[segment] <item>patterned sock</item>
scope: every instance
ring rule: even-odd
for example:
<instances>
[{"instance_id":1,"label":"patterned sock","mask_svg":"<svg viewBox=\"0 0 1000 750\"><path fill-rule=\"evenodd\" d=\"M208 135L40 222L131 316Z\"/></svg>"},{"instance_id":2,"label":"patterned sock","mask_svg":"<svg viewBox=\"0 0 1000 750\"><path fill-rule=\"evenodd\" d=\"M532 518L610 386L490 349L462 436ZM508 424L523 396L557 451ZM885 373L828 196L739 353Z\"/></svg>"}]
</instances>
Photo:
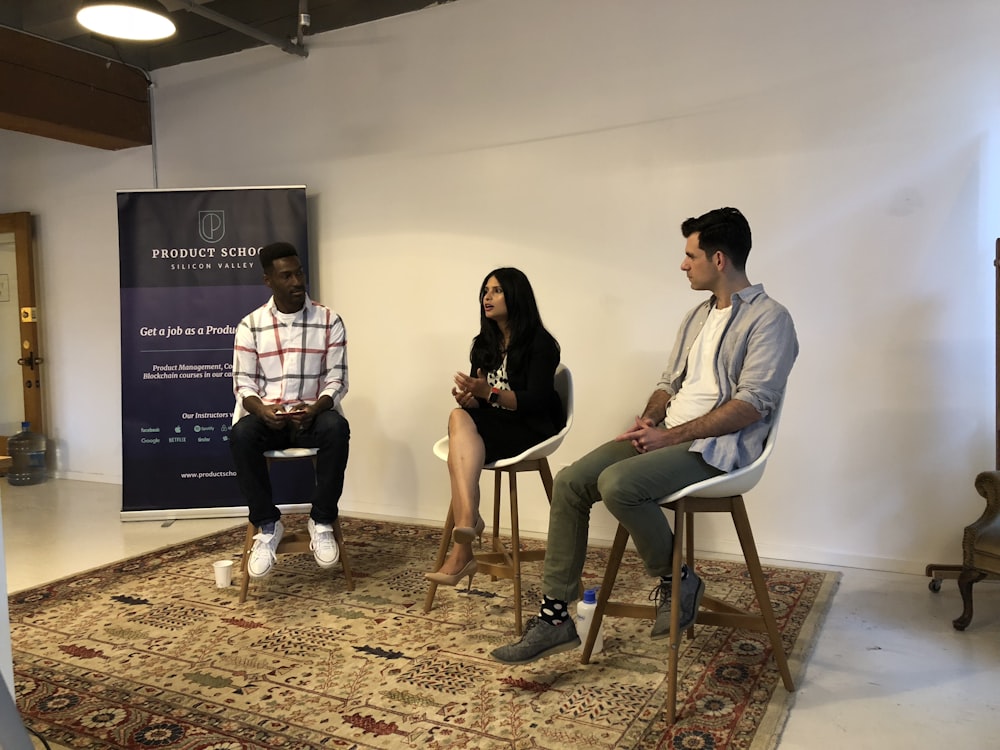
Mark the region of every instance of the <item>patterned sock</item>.
<instances>
[{"instance_id":1,"label":"patterned sock","mask_svg":"<svg viewBox=\"0 0 1000 750\"><path fill-rule=\"evenodd\" d=\"M551 598L543 593L543 601L541 606L539 615L542 620L551 625L557 626L569 619L568 603L565 601Z\"/></svg>"},{"instance_id":2,"label":"patterned sock","mask_svg":"<svg viewBox=\"0 0 1000 750\"><path fill-rule=\"evenodd\" d=\"M661 585L667 586L671 584L672 580L672 574L670 575L660 577ZM688 575L688 568L686 564L682 564L681 571L681 580L685 580Z\"/></svg>"}]
</instances>

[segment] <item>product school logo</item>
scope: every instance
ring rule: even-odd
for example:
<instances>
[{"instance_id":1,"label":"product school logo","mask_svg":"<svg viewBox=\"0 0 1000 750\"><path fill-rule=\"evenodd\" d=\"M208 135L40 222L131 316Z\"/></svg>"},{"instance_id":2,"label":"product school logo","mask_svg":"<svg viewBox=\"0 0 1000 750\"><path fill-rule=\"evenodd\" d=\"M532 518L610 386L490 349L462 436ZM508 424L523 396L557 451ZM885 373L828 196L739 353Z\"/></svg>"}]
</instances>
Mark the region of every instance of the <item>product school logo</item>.
<instances>
[{"instance_id":1,"label":"product school logo","mask_svg":"<svg viewBox=\"0 0 1000 750\"><path fill-rule=\"evenodd\" d=\"M250 270L255 268L255 260L260 250L258 246L217 247L217 243L226 235L226 219L224 210L207 210L198 212L198 232L205 245L200 247L181 247L151 248L150 255L153 260L168 260L181 262L170 263L168 267L170 271L219 271Z\"/></svg>"},{"instance_id":2,"label":"product school logo","mask_svg":"<svg viewBox=\"0 0 1000 750\"><path fill-rule=\"evenodd\" d=\"M198 225L199 229L199 234L202 240L208 243L214 243L219 241L225 236L225 212L222 210L209 210L205 211L199 211Z\"/></svg>"}]
</instances>

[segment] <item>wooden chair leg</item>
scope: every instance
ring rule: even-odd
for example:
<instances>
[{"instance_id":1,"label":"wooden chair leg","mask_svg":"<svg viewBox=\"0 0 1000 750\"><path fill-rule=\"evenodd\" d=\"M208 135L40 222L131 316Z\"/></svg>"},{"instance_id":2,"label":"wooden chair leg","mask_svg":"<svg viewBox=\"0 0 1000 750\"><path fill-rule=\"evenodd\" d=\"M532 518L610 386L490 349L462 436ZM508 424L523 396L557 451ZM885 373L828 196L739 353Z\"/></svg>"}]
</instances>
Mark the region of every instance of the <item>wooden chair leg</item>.
<instances>
[{"instance_id":1,"label":"wooden chair leg","mask_svg":"<svg viewBox=\"0 0 1000 750\"><path fill-rule=\"evenodd\" d=\"M704 512L724 512L730 514L734 523L761 614L750 613L707 595L703 599L698 618L703 624L729 628L744 628L769 634L774 659L786 689L791 692L794 686L783 645L742 497L736 496L724 498L681 498L663 507L674 510L674 543L671 562L672 573L667 681L666 722L671 726L677 719L677 688L680 647L683 635L680 631L680 591L682 562L686 561L689 569L694 571L694 514ZM653 606L610 601L611 595L629 536L627 531L619 524L597 600L594 617L580 661L585 664L589 662L598 631L605 615L648 619L657 617ZM693 638L693 625L685 631Z\"/></svg>"},{"instance_id":2,"label":"wooden chair leg","mask_svg":"<svg viewBox=\"0 0 1000 750\"><path fill-rule=\"evenodd\" d=\"M509 475L510 510L512 532L511 551L513 571L515 622L516 635L520 637L523 633L521 585L522 587L521 564L521 556L519 532L519 521L516 474L512 471Z\"/></svg>"},{"instance_id":3,"label":"wooden chair leg","mask_svg":"<svg viewBox=\"0 0 1000 750\"><path fill-rule=\"evenodd\" d=\"M494 478L493 520L493 526L491 536L491 544L490 548L493 553L500 553L504 550L499 536L500 528L500 522L502 495L502 471L494 471ZM495 582L499 579L496 575L492 575L491 580Z\"/></svg>"},{"instance_id":4,"label":"wooden chair leg","mask_svg":"<svg viewBox=\"0 0 1000 750\"><path fill-rule=\"evenodd\" d=\"M742 496L732 497L732 516L762 617L772 646L772 654L781 675L785 689L792 693L795 689L776 619L770 599Z\"/></svg>"},{"instance_id":5,"label":"wooden chair leg","mask_svg":"<svg viewBox=\"0 0 1000 750\"><path fill-rule=\"evenodd\" d=\"M684 512L685 534L687 535L686 544L686 565L690 571L695 571L695 544L694 535L696 514L693 512ZM697 624L693 624L686 632L689 640L693 640L696 636L695 628ZM675 520L675 526L678 521Z\"/></svg>"},{"instance_id":6,"label":"wooden chair leg","mask_svg":"<svg viewBox=\"0 0 1000 750\"><path fill-rule=\"evenodd\" d=\"M553 494L553 478L549 464L546 458L539 459L538 469L540 477L550 506Z\"/></svg>"},{"instance_id":7,"label":"wooden chair leg","mask_svg":"<svg viewBox=\"0 0 1000 750\"><path fill-rule=\"evenodd\" d=\"M240 605L246 602L249 582L248 565L249 555L253 545L253 537L256 533L256 527L248 521L240 564L241 574L239 601Z\"/></svg>"},{"instance_id":8,"label":"wooden chair leg","mask_svg":"<svg viewBox=\"0 0 1000 750\"><path fill-rule=\"evenodd\" d=\"M348 553L345 545L339 517L333 522L333 530L334 538L338 545L340 552L340 561L344 575L348 590L354 591L354 583Z\"/></svg>"},{"instance_id":9,"label":"wooden chair leg","mask_svg":"<svg viewBox=\"0 0 1000 750\"><path fill-rule=\"evenodd\" d=\"M675 503L675 525L672 559L671 608L668 650L667 701L666 699L667 725L673 725L676 719L677 676L679 660L679 648L682 635L679 628L680 616L680 591L684 528L686 523L686 499L682 498Z\"/></svg>"},{"instance_id":10,"label":"wooden chair leg","mask_svg":"<svg viewBox=\"0 0 1000 750\"><path fill-rule=\"evenodd\" d=\"M513 582L515 629L518 636L523 635L523 579L521 567L525 562L536 562L544 559L544 550L522 550L521 546L518 501L517 475L519 471L538 471L550 503L553 486L553 479L547 461L540 459L536 461L525 462L509 467L490 467L494 474L493 511L493 526L490 536L490 551L473 552L481 575L490 575L492 580L509 579ZM503 474L508 476L508 494L510 505L511 539L509 547L500 537L500 525L503 496ZM446 559L455 523L453 511L450 506L438 553L435 568L439 569ZM430 581L424 607L424 613L431 611L438 585Z\"/></svg>"},{"instance_id":11,"label":"wooden chair leg","mask_svg":"<svg viewBox=\"0 0 1000 750\"><path fill-rule=\"evenodd\" d=\"M953 628L960 631L964 631L971 622L973 615L973 585L984 578L986 574L975 569L963 567L958 580L958 587L962 597L963 603L963 611L961 615L953 620Z\"/></svg>"},{"instance_id":12,"label":"wooden chair leg","mask_svg":"<svg viewBox=\"0 0 1000 750\"><path fill-rule=\"evenodd\" d=\"M453 511L449 504L449 509L443 531L442 536L434 566L435 571L440 569L446 558L452 535L452 532L455 526ZM424 613L428 613L432 608L438 585L436 582L429 581L429 586L424 605Z\"/></svg>"},{"instance_id":13,"label":"wooden chair leg","mask_svg":"<svg viewBox=\"0 0 1000 750\"><path fill-rule=\"evenodd\" d=\"M588 636L583 646L583 651L581 657L581 663L588 664L603 620L630 534L625 527L619 524L613 544L610 550L604 577L598 595L592 622L588 632Z\"/></svg>"},{"instance_id":14,"label":"wooden chair leg","mask_svg":"<svg viewBox=\"0 0 1000 750\"><path fill-rule=\"evenodd\" d=\"M689 569L694 571L695 561L695 542L694 537L695 513L685 513L686 521L685 532L687 536L687 545L686 562Z\"/></svg>"}]
</instances>

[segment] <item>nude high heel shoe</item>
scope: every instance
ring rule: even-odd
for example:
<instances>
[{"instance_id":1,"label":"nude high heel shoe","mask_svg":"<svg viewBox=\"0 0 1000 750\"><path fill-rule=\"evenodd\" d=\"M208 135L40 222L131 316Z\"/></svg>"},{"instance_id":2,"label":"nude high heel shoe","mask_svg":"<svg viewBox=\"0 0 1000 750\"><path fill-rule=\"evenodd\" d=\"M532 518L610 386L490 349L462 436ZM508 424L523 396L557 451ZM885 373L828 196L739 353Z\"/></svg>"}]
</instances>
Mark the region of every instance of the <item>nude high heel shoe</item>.
<instances>
[{"instance_id":1,"label":"nude high heel shoe","mask_svg":"<svg viewBox=\"0 0 1000 750\"><path fill-rule=\"evenodd\" d=\"M440 572L429 573L425 573L425 579L441 585L456 586L460 580L468 576L469 581L467 591L471 591L471 582L478 568L477 561L473 558L457 573L452 575L444 574Z\"/></svg>"},{"instance_id":2,"label":"nude high heel shoe","mask_svg":"<svg viewBox=\"0 0 1000 750\"><path fill-rule=\"evenodd\" d=\"M482 536L485 529L485 521L480 515L474 527L454 527L452 535L453 541L457 543L471 543L474 537L478 537L480 545L482 547Z\"/></svg>"}]
</instances>

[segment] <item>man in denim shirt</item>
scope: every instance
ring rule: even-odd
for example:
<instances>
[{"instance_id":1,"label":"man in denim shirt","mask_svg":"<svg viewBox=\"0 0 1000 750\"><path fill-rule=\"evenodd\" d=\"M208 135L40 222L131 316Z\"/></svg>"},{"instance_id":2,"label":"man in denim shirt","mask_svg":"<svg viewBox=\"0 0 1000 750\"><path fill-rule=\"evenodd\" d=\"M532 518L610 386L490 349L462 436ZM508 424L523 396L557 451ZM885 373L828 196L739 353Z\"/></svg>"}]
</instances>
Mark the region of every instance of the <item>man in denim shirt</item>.
<instances>
[{"instance_id":1,"label":"man in denim shirt","mask_svg":"<svg viewBox=\"0 0 1000 750\"><path fill-rule=\"evenodd\" d=\"M576 599L587 547L590 508L600 500L629 532L649 574L659 578L653 593L658 611L651 638L668 636L673 533L656 501L688 485L748 465L760 455L775 412L781 402L798 347L793 321L786 309L749 281L744 268L752 244L748 220L735 208L721 208L683 222L681 230L687 242L681 267L694 290L711 292L711 297L684 316L666 369L643 410L630 429L558 472L553 493L539 615L530 619L521 640L492 651L493 658L508 663L524 663L580 645L568 604ZM681 629L687 629L695 620L705 586L695 572L684 567L681 585Z\"/></svg>"}]
</instances>

